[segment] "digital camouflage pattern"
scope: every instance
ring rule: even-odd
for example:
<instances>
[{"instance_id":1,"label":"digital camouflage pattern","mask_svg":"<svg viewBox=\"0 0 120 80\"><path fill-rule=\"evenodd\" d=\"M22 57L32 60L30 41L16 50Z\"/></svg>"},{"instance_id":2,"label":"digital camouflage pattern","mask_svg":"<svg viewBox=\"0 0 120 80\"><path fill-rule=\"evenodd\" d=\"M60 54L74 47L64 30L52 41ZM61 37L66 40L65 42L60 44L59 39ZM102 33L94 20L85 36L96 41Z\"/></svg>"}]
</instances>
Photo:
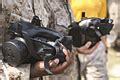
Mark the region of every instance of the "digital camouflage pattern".
<instances>
[{"instance_id":1,"label":"digital camouflage pattern","mask_svg":"<svg viewBox=\"0 0 120 80\"><path fill-rule=\"evenodd\" d=\"M41 19L44 26L47 27L54 29L57 31L64 33L66 33L67 32L65 28L63 27L67 27L70 23L70 18L68 12L68 11L65 4L66 4L65 0L34 0L34 4L35 14ZM5 26L10 22L16 21L22 19L27 21L31 21L31 20L34 15L32 5L33 7L32 2L32 0L3 0L3 9L6 21L6 25ZM63 74L56 75L44 76L43 79L46 80L77 80L77 68L76 64L75 57L73 57L73 64L65 70ZM26 70L27 66L28 66L29 69L29 65L27 65L26 64L26 68L20 67L24 70ZM29 71L27 72L22 71L24 72L22 73L29 74ZM23 77L22 79L29 76L20 76ZM27 80L26 78L25 80Z\"/></svg>"},{"instance_id":2,"label":"digital camouflage pattern","mask_svg":"<svg viewBox=\"0 0 120 80\"><path fill-rule=\"evenodd\" d=\"M65 28L66 27L70 24L70 19L68 11L65 4L65 0L34 0L34 4L35 14L41 19L44 26L47 27L54 29L57 31L64 33L66 33L67 32ZM81 71L82 71L86 74L86 78L90 80L107 80L106 62L106 58L105 47L103 43L101 41L100 44L96 50L92 53L88 55L80 54L79 53L79 58L81 61ZM6 24L4 25L7 26L9 22L18 20L22 19L27 21L31 21L31 20L34 15L32 7L32 0L3 0L3 9L5 17ZM43 79L46 80L78 80L78 71L75 54L77 52L73 51L74 52L73 57L73 64L67 68L64 72L64 73L57 75L44 76ZM20 70L22 73L30 75L29 74L30 66L29 64L24 67L25 68L20 67L24 70ZM28 77L30 76L26 76L22 75L21 78L23 80L22 78ZM23 71L27 69L29 70L27 71ZM17 69L19 70L18 67Z\"/></svg>"}]
</instances>

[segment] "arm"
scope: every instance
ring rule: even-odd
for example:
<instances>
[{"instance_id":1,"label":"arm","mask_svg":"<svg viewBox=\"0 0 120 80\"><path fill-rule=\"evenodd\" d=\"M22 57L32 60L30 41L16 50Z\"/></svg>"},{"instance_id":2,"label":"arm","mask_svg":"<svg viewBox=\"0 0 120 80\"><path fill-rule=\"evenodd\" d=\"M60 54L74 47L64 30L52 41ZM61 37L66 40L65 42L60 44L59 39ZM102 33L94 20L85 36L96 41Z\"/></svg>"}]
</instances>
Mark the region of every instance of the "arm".
<instances>
[{"instance_id":1,"label":"arm","mask_svg":"<svg viewBox=\"0 0 120 80\"><path fill-rule=\"evenodd\" d=\"M76 48L77 52L80 54L86 54L86 55L91 53L98 47L99 43L99 42L94 46L92 48L88 48L91 46L91 42L90 41L88 42L83 46L79 48Z\"/></svg>"},{"instance_id":2,"label":"arm","mask_svg":"<svg viewBox=\"0 0 120 80\"><path fill-rule=\"evenodd\" d=\"M66 61L64 63L60 64L59 63L59 59L55 59L50 62L50 67L51 71L55 74L60 74L61 73L71 64L70 55L69 51L65 49L63 49L63 51L66 56ZM44 67L44 62L39 61L37 62L33 65L32 64L31 71L31 75L30 73L31 78L33 78L42 76L49 75L45 72Z\"/></svg>"}]
</instances>

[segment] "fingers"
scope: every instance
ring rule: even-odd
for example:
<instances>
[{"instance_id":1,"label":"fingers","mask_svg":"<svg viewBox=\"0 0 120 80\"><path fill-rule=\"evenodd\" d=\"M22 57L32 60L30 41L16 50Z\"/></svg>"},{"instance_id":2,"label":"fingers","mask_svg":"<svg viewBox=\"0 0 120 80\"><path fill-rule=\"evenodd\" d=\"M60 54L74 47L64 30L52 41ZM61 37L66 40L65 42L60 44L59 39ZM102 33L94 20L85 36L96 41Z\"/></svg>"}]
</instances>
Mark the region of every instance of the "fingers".
<instances>
[{"instance_id":1,"label":"fingers","mask_svg":"<svg viewBox=\"0 0 120 80\"><path fill-rule=\"evenodd\" d=\"M55 58L57 59L50 61L49 65L50 65L51 68L56 67L59 63L59 59Z\"/></svg>"},{"instance_id":2,"label":"fingers","mask_svg":"<svg viewBox=\"0 0 120 80\"><path fill-rule=\"evenodd\" d=\"M99 43L96 44L96 45L91 48L90 48L85 52L89 54L93 52L93 50L94 52L97 47L98 47Z\"/></svg>"},{"instance_id":3,"label":"fingers","mask_svg":"<svg viewBox=\"0 0 120 80\"><path fill-rule=\"evenodd\" d=\"M67 56L68 56L68 49L67 51L64 47L63 49L63 53Z\"/></svg>"},{"instance_id":4,"label":"fingers","mask_svg":"<svg viewBox=\"0 0 120 80\"><path fill-rule=\"evenodd\" d=\"M92 53L98 46L99 44L99 41L96 45L89 49L89 51L90 49Z\"/></svg>"},{"instance_id":5,"label":"fingers","mask_svg":"<svg viewBox=\"0 0 120 80\"><path fill-rule=\"evenodd\" d=\"M63 49L63 51L66 56L66 62L67 60L70 64L71 63L71 59L69 58L71 58L71 54L69 50Z\"/></svg>"},{"instance_id":6,"label":"fingers","mask_svg":"<svg viewBox=\"0 0 120 80\"><path fill-rule=\"evenodd\" d=\"M66 56L66 61L64 63L60 64L55 67L55 66L51 68L51 71L55 74L62 73L71 63L72 62L70 58L70 53L69 55L70 52L66 49L64 47L63 51Z\"/></svg>"},{"instance_id":7,"label":"fingers","mask_svg":"<svg viewBox=\"0 0 120 80\"><path fill-rule=\"evenodd\" d=\"M98 47L99 43L99 42L94 46L92 48L88 48L90 47L92 43L91 42L87 42L83 47L77 48L76 49L78 53L85 54L90 54L91 53Z\"/></svg>"},{"instance_id":8,"label":"fingers","mask_svg":"<svg viewBox=\"0 0 120 80\"><path fill-rule=\"evenodd\" d=\"M66 49L66 48L63 44L59 43L60 44L62 48Z\"/></svg>"},{"instance_id":9,"label":"fingers","mask_svg":"<svg viewBox=\"0 0 120 80\"><path fill-rule=\"evenodd\" d=\"M77 52L80 53L85 53L85 55L88 51L88 50L92 43L90 41L88 42L83 46L79 48L76 48Z\"/></svg>"},{"instance_id":10,"label":"fingers","mask_svg":"<svg viewBox=\"0 0 120 80\"><path fill-rule=\"evenodd\" d=\"M86 43L84 47L87 48L89 48L91 46L92 42L91 43L90 41Z\"/></svg>"},{"instance_id":11,"label":"fingers","mask_svg":"<svg viewBox=\"0 0 120 80\"><path fill-rule=\"evenodd\" d=\"M61 73L69 66L67 62L62 63L64 64L58 65L58 66L51 69L51 70L54 74L58 74Z\"/></svg>"}]
</instances>

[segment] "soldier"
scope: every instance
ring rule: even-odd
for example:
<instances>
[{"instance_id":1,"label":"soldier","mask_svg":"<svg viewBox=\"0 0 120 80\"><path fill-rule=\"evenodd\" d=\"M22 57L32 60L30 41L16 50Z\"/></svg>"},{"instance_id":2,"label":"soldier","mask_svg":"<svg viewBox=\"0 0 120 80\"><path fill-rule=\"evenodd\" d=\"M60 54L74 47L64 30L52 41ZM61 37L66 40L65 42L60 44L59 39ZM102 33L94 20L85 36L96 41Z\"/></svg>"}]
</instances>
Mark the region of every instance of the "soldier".
<instances>
[{"instance_id":1,"label":"soldier","mask_svg":"<svg viewBox=\"0 0 120 80\"><path fill-rule=\"evenodd\" d=\"M47 27L54 29L57 31L62 33L65 34L67 33L66 29L70 24L73 20L72 12L71 12L70 7L68 4L67 0L3 0L3 11L5 16L6 22L6 26L9 22L14 21L16 21L22 19L26 21L30 21L34 15L37 15L41 19L44 26ZM44 77L42 78L45 80L79 80L78 77L79 76L78 73L76 60L77 60L75 56L76 51L75 50L77 49L73 49L72 59L73 61L72 65L67 68L64 72L63 74L56 75L52 75ZM18 75L14 72L12 72L13 71L13 67L8 66L12 69L11 73L12 74L17 77L20 76L22 80L26 80L28 79L22 76L24 76L29 77L30 69L30 67L28 63L27 65L29 68L26 67L26 65L23 65L17 68L15 68L16 72L20 72L25 75L21 76L19 73ZM31 77L38 77L42 75L42 72L38 70L41 69L41 63L42 62L37 62L36 65L34 65L37 70L31 69ZM89 47L90 46L89 42L85 44L86 45L82 47L80 48L85 48L83 51L83 52L87 50L88 53L92 52L97 48L98 44L96 45L91 49L89 49L85 47L85 46ZM58 72L54 71L55 69L53 68L53 72L55 73L59 73L59 70ZM67 63L67 67L69 64L69 59ZM63 70L60 69L62 72L64 69ZM71 15L70 16L70 11L71 13ZM54 62L58 62L58 59L57 61ZM34 74L35 72L36 74L36 75ZM39 66L40 68L38 68ZM43 66L42 67L43 69Z\"/></svg>"},{"instance_id":2,"label":"soldier","mask_svg":"<svg viewBox=\"0 0 120 80\"><path fill-rule=\"evenodd\" d=\"M5 26L7 27L10 22L18 21L18 20L22 19L26 21L30 21L34 15L38 15L42 20L43 21L43 25L47 27L47 26L55 28L53 27L56 25L53 25L52 18L54 14L51 14L52 12L48 6L50 6L47 2L49 1L43 0L33 0L35 1L31 0L3 0L3 11L5 18L6 23ZM30 76L31 78L35 78L38 77L43 76L48 74L44 71L44 63L43 61L39 61L37 62L33 65L30 66L30 64L21 65L20 67L14 68L16 67L12 67L8 65L6 64L8 63L3 63L3 69L6 76L6 80L10 80L13 79L17 80L18 79L25 80L29 80ZM58 74L62 72L67 68L65 67L68 67L71 62L69 54L69 51L65 49L63 49L63 51L66 56L66 60L63 64L57 65L59 63L59 59L55 59L50 63L51 67L51 71L55 74ZM50 18L51 20L51 21L49 20Z\"/></svg>"},{"instance_id":3,"label":"soldier","mask_svg":"<svg viewBox=\"0 0 120 80\"><path fill-rule=\"evenodd\" d=\"M107 47L106 40L106 36L101 37L101 39L103 40L98 43L98 47L97 48L93 48L96 50L89 52L82 47L83 48L77 48L77 50L79 53L78 55L81 62L81 71L83 74L85 78L85 80L108 80L108 78L106 66L107 59L106 48ZM108 0L70 0L71 7L76 21L81 21L79 20L83 17L91 18L92 17L102 18L106 18L107 16L107 5L106 1ZM90 46L88 45L84 47L88 48Z\"/></svg>"}]
</instances>

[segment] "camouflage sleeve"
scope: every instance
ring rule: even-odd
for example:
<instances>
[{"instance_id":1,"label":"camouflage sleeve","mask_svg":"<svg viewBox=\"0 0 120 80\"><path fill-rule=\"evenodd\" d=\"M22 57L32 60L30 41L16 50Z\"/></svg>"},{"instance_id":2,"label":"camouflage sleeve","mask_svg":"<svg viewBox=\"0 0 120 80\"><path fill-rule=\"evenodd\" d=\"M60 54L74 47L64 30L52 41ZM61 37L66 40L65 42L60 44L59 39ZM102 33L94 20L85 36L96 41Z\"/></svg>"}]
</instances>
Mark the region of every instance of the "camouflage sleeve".
<instances>
[{"instance_id":1,"label":"camouflage sleeve","mask_svg":"<svg viewBox=\"0 0 120 80\"><path fill-rule=\"evenodd\" d=\"M8 22L12 20L13 21L19 20L22 19L26 21L28 21L32 20L33 14L34 16L31 3L31 0L2 0L2 5L3 13L5 17Z\"/></svg>"},{"instance_id":2,"label":"camouflage sleeve","mask_svg":"<svg viewBox=\"0 0 120 80\"><path fill-rule=\"evenodd\" d=\"M30 64L26 64L22 65L21 66L16 68L16 67L9 66L7 63L2 62L2 60L0 60L1 69L0 70L4 71L2 73L2 79L7 80L14 80L12 79L17 80L31 80L29 79L30 77Z\"/></svg>"},{"instance_id":3,"label":"camouflage sleeve","mask_svg":"<svg viewBox=\"0 0 120 80\"><path fill-rule=\"evenodd\" d=\"M17 21L21 20L21 19L25 21L29 21L31 20L31 16L33 16L33 14L31 10L31 6L30 8L28 8L26 6L31 3L30 2L28 3L27 4L27 0L24 0L22 3L22 0L2 0L3 16L4 14L5 22L4 27L8 27L6 26L10 23L9 22ZM4 76L5 74L4 78L5 76L4 80L14 80L12 79L17 80L29 80L30 76L30 64L27 64L21 65L18 67L13 67L8 65L8 64L1 61L2 65L1 63L3 72ZM24 9L26 7L26 8L28 9L26 10ZM26 12L29 11L29 14Z\"/></svg>"}]
</instances>

